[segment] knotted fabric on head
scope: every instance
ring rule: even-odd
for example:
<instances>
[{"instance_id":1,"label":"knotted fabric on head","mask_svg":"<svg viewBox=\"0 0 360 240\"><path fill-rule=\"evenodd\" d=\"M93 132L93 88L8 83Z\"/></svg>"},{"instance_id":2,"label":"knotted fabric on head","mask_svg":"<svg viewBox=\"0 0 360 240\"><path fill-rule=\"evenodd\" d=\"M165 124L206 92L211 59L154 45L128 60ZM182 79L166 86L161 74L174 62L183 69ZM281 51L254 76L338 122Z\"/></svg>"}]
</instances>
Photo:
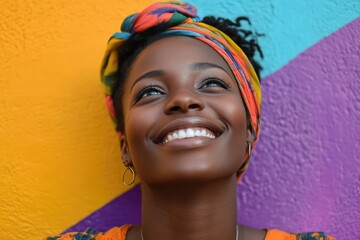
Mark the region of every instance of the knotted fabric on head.
<instances>
[{"instance_id":1,"label":"knotted fabric on head","mask_svg":"<svg viewBox=\"0 0 360 240\"><path fill-rule=\"evenodd\" d=\"M166 2L162 3L155 3L146 8L141 12L127 17L122 24L121 31L113 34L109 41L103 61L101 71L101 80L105 88L106 103L108 108L109 113L115 124L117 124L112 95L118 79L117 72L122 60L118 58L118 49L127 41L138 34L145 33L151 29L152 35L173 36L185 36L197 39L207 44L220 54L230 67L235 77L247 110L249 114L249 119L254 140L251 146L252 150L255 146L259 136L260 130L260 120L261 94L259 78L250 62L244 53L237 44L232 41L226 34L215 28L199 21L196 8L190 4L179 2ZM238 173L240 177L246 169L249 161L249 154L246 154L244 163ZM120 138L122 133L118 131Z\"/></svg>"}]
</instances>

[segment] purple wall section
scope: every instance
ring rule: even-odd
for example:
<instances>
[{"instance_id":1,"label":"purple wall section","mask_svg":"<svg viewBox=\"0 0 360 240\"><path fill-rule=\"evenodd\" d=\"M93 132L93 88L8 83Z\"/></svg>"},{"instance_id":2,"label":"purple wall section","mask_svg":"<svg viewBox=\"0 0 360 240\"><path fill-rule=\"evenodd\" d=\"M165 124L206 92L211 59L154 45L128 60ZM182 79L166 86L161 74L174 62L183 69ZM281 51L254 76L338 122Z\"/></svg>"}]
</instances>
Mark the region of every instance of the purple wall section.
<instances>
[{"instance_id":1,"label":"purple wall section","mask_svg":"<svg viewBox=\"0 0 360 240\"><path fill-rule=\"evenodd\" d=\"M289 231L309 231L322 230L340 239L360 239L360 155L360 55L360 18L354 21L305 51L280 70L264 79L262 86L264 100L261 137L252 159L249 170L238 187L238 222L260 228L278 228ZM117 225L140 222L140 190L137 186L92 214L66 231L78 231L90 227L103 231Z\"/></svg>"},{"instance_id":2,"label":"purple wall section","mask_svg":"<svg viewBox=\"0 0 360 240\"><path fill-rule=\"evenodd\" d=\"M98 210L88 216L81 221L63 232L76 231L83 231L87 228L90 227L98 231L105 231L115 226L119 226L121 225L130 223L135 224L139 224L141 221L141 193L140 188L141 187L137 186L132 189L118 197L113 200Z\"/></svg>"},{"instance_id":3,"label":"purple wall section","mask_svg":"<svg viewBox=\"0 0 360 240\"><path fill-rule=\"evenodd\" d=\"M249 171L243 181L238 187L239 222L258 227L275 227L290 231L299 231L322 230L341 239L360 239L360 97L360 18L354 21L316 44L298 56L280 70L271 75L263 81L262 87L264 102L262 110L262 131L258 147L254 152Z\"/></svg>"}]
</instances>

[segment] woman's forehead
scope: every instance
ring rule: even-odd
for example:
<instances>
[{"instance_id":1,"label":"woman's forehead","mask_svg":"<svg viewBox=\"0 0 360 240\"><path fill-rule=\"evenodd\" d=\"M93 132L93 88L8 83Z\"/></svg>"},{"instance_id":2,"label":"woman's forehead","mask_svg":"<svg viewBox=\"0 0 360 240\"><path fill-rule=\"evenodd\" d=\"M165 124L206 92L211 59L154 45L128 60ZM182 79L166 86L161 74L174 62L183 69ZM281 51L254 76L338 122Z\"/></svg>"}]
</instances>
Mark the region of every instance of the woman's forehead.
<instances>
[{"instance_id":1,"label":"woman's forehead","mask_svg":"<svg viewBox=\"0 0 360 240\"><path fill-rule=\"evenodd\" d=\"M220 67L230 74L232 75L232 71L224 59L216 51L206 44L193 38L180 36L176 36L174 37L168 37L160 39L152 43L141 52L133 63L129 76L130 78L137 77L133 75L141 75L141 74L148 71L158 70L162 70L166 71L175 68L183 67L192 68L197 64L199 70L201 70L199 63L216 65Z\"/></svg>"}]
</instances>

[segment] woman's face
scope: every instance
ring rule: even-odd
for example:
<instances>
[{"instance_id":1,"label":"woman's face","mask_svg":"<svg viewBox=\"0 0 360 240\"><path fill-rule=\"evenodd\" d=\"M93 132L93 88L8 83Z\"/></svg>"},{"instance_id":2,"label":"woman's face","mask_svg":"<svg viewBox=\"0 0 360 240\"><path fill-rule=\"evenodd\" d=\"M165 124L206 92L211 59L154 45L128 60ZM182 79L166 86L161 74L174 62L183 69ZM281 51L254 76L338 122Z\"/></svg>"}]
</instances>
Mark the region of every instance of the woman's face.
<instances>
[{"instance_id":1,"label":"woman's face","mask_svg":"<svg viewBox=\"0 0 360 240\"><path fill-rule=\"evenodd\" d=\"M242 163L247 146L246 142L247 124L245 109L236 81L228 65L217 52L207 45L195 39L186 37L168 37L156 41L148 46L138 55L131 68L124 86L123 107L125 136L122 146L123 160L131 160L141 181L150 185L173 183L192 183L234 176Z\"/></svg>"}]
</instances>

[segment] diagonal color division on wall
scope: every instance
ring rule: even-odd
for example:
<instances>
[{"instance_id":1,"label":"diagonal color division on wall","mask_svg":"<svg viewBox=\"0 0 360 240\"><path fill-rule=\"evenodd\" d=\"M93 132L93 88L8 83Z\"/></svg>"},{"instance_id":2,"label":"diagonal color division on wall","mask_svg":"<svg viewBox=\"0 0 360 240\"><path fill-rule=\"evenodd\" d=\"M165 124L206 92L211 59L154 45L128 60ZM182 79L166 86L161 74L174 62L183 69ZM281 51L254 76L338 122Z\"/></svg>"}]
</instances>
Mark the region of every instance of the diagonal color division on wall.
<instances>
[{"instance_id":1,"label":"diagonal color division on wall","mask_svg":"<svg viewBox=\"0 0 360 240\"><path fill-rule=\"evenodd\" d=\"M360 17L308 49L278 71L263 80L262 88L264 95L262 135L253 156L249 171L238 187L238 222L255 227L279 228L289 231L299 231L322 230L336 237L347 239L354 239L359 236L356 230L360 228L360 204L357 199L360 188L358 181L360 174L359 151L360 139L358 135L360 128L354 119L360 119L360 103L359 62L360 42L356 40L360 37ZM65 231L81 231L89 226L103 232L113 226L129 223L140 223L141 212L140 191L138 185L135 188L120 196Z\"/></svg>"}]
</instances>

